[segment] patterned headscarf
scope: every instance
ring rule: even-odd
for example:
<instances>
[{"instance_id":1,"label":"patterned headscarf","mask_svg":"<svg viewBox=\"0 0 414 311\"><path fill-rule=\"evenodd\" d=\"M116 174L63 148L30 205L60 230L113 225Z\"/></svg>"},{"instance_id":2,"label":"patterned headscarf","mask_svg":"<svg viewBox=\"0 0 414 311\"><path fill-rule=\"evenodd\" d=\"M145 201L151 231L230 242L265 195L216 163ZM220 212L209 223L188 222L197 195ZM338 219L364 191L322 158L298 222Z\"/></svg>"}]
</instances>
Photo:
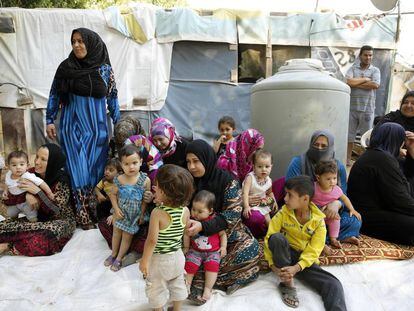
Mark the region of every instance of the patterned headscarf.
<instances>
[{"instance_id":1,"label":"patterned headscarf","mask_svg":"<svg viewBox=\"0 0 414 311\"><path fill-rule=\"evenodd\" d=\"M232 141L227 144L225 154L221 155L217 163L217 167L224 169L232 173L232 175L238 179L238 180L243 181L247 174L253 170L253 164L251 160L253 153L264 146L264 136L260 132L255 129L247 129L240 134Z\"/></svg>"},{"instance_id":2,"label":"patterned headscarf","mask_svg":"<svg viewBox=\"0 0 414 311\"><path fill-rule=\"evenodd\" d=\"M387 122L374 129L371 135L369 148L374 149L380 150L389 154L398 159L400 153L400 149L406 137L404 128L400 125L392 122Z\"/></svg>"},{"instance_id":3,"label":"patterned headscarf","mask_svg":"<svg viewBox=\"0 0 414 311\"><path fill-rule=\"evenodd\" d=\"M117 122L114 128L114 141L117 148L118 149L122 148L126 140L130 137L134 135L145 135L145 133L139 120L131 116L124 116Z\"/></svg>"},{"instance_id":4,"label":"patterned headscarf","mask_svg":"<svg viewBox=\"0 0 414 311\"><path fill-rule=\"evenodd\" d=\"M154 144L153 140L155 136L162 136L166 137L169 141L167 148L164 150L158 150L162 153L163 157L167 157L174 153L176 149L176 141L181 141L180 137L171 121L165 118L157 118L152 122L150 132L150 141Z\"/></svg>"}]
</instances>

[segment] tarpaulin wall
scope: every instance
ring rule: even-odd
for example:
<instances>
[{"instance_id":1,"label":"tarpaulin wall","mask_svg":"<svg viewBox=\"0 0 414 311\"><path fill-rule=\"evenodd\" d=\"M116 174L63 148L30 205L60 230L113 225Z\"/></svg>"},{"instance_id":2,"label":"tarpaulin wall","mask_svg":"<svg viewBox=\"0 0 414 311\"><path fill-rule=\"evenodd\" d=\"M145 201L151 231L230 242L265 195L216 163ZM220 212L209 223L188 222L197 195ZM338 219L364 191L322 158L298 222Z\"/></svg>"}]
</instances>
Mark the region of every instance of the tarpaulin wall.
<instances>
[{"instance_id":1,"label":"tarpaulin wall","mask_svg":"<svg viewBox=\"0 0 414 311\"><path fill-rule=\"evenodd\" d=\"M203 138L209 141L218 134L217 125L218 119L224 115L230 115L235 119L237 128L242 129L248 128L250 124L250 89L252 85L243 83L239 84L231 83L231 72L237 69L237 49L231 49L229 44L225 43L197 42L182 41L174 44L172 60L170 83L165 106L159 111L159 115L169 118L177 127L181 135L190 138Z\"/></svg>"}]
</instances>

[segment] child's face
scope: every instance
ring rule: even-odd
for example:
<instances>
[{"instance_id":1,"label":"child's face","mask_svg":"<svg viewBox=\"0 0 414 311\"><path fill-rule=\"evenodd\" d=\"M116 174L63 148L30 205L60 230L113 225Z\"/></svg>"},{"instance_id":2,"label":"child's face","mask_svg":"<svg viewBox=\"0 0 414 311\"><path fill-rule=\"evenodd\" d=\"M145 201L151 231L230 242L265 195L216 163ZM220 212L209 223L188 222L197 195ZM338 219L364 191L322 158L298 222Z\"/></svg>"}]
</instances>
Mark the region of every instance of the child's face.
<instances>
[{"instance_id":1,"label":"child's face","mask_svg":"<svg viewBox=\"0 0 414 311\"><path fill-rule=\"evenodd\" d=\"M192 204L191 213L191 217L196 220L201 221L202 221L208 218L211 214L211 213L207 206L202 202L193 202Z\"/></svg>"},{"instance_id":2,"label":"child's face","mask_svg":"<svg viewBox=\"0 0 414 311\"><path fill-rule=\"evenodd\" d=\"M328 172L321 175L316 175L318 183L322 189L330 189L336 185L337 185L337 174L335 173Z\"/></svg>"},{"instance_id":3,"label":"child's face","mask_svg":"<svg viewBox=\"0 0 414 311\"><path fill-rule=\"evenodd\" d=\"M234 128L233 128L227 123L222 123L219 125L219 129L220 135L224 135L226 139L226 141L231 140L233 137Z\"/></svg>"},{"instance_id":4,"label":"child's face","mask_svg":"<svg viewBox=\"0 0 414 311\"><path fill-rule=\"evenodd\" d=\"M257 177L263 179L261 178L265 178L269 176L272 168L271 158L269 157L259 157L258 159L257 157L254 166L254 172Z\"/></svg>"},{"instance_id":5,"label":"child's face","mask_svg":"<svg viewBox=\"0 0 414 311\"><path fill-rule=\"evenodd\" d=\"M155 183L152 187L152 188L154 192L154 203L159 204L163 204L165 203L167 198L165 194L159 186L157 181L155 181Z\"/></svg>"},{"instance_id":6,"label":"child's face","mask_svg":"<svg viewBox=\"0 0 414 311\"><path fill-rule=\"evenodd\" d=\"M27 159L21 157L19 158L11 158L8 165L9 165L9 169L11 170L13 176L15 177L19 177L21 176L27 171L28 165Z\"/></svg>"},{"instance_id":7,"label":"child's face","mask_svg":"<svg viewBox=\"0 0 414 311\"><path fill-rule=\"evenodd\" d=\"M284 198L285 203L288 209L293 210L302 208L308 206L309 202L309 196L307 195L299 196L299 195L296 191L292 190L285 189L286 193L285 197Z\"/></svg>"},{"instance_id":8,"label":"child's face","mask_svg":"<svg viewBox=\"0 0 414 311\"><path fill-rule=\"evenodd\" d=\"M116 167L110 165L105 167L104 175L106 180L109 181L113 181L113 180L118 173Z\"/></svg>"},{"instance_id":9,"label":"child's face","mask_svg":"<svg viewBox=\"0 0 414 311\"><path fill-rule=\"evenodd\" d=\"M139 173L142 162L141 158L140 157L137 153L134 153L133 155L127 156L122 157L121 161L121 165L125 175L130 176L135 176Z\"/></svg>"}]
</instances>

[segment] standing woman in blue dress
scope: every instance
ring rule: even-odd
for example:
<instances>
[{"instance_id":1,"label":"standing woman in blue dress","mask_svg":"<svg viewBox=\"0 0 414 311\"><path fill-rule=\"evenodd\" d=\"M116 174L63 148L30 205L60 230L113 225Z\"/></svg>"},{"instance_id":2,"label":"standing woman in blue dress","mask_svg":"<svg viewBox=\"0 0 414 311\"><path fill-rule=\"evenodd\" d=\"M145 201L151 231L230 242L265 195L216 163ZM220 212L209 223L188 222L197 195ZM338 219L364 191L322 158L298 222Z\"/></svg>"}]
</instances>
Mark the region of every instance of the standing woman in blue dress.
<instances>
[{"instance_id":1,"label":"standing woman in blue dress","mask_svg":"<svg viewBox=\"0 0 414 311\"><path fill-rule=\"evenodd\" d=\"M114 124L119 120L120 114L117 93L114 76L106 46L98 34L86 28L79 28L72 31L71 40L72 50L68 58L61 63L56 72L51 89L46 111L47 136L51 139L56 139L57 132L54 124L59 108L63 109L61 113L59 131L59 141L67 158L66 165L70 175L71 183L77 209L77 220L79 225L86 230L94 227L90 215L90 200L93 194L93 189L102 177L106 160L108 155L108 143L107 106Z\"/></svg>"}]
</instances>

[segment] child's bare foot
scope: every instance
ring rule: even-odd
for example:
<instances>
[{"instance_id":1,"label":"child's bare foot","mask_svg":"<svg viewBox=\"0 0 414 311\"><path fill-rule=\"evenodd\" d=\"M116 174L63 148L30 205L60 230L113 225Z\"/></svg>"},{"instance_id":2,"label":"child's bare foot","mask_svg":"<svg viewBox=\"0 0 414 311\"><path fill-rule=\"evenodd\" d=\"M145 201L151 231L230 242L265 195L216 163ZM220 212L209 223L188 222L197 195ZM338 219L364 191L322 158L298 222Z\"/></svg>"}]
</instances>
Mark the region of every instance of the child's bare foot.
<instances>
[{"instance_id":1,"label":"child's bare foot","mask_svg":"<svg viewBox=\"0 0 414 311\"><path fill-rule=\"evenodd\" d=\"M330 238L330 245L335 248L339 249L343 247L342 246L340 242L335 238Z\"/></svg>"},{"instance_id":2,"label":"child's bare foot","mask_svg":"<svg viewBox=\"0 0 414 311\"><path fill-rule=\"evenodd\" d=\"M332 255L332 251L330 247L327 245L325 245L322 252L323 255L328 256Z\"/></svg>"},{"instance_id":3,"label":"child's bare foot","mask_svg":"<svg viewBox=\"0 0 414 311\"><path fill-rule=\"evenodd\" d=\"M202 299L206 301L210 299L211 297L212 289L208 288L204 288L204 290L203 294L201 298Z\"/></svg>"},{"instance_id":4,"label":"child's bare foot","mask_svg":"<svg viewBox=\"0 0 414 311\"><path fill-rule=\"evenodd\" d=\"M341 241L343 242L353 244L359 246L360 244L360 242L358 238L354 236L347 238Z\"/></svg>"}]
</instances>

